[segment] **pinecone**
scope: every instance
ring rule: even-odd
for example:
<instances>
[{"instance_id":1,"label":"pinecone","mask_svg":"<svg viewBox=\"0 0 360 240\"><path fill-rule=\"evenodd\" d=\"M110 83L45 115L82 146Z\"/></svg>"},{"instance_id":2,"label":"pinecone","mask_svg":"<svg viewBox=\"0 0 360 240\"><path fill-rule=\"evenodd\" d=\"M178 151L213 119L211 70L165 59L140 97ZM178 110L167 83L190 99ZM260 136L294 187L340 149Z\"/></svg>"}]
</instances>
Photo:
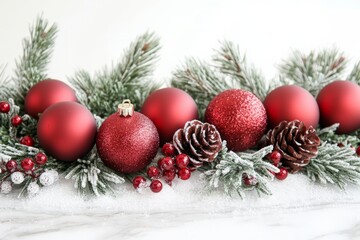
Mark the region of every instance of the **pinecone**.
<instances>
[{"instance_id":1,"label":"pinecone","mask_svg":"<svg viewBox=\"0 0 360 240\"><path fill-rule=\"evenodd\" d=\"M215 126L208 123L203 123L197 120L193 120L187 122L183 128L176 131L173 137L173 144L179 153L183 153L188 155L193 165L197 167L201 166L205 162L210 162L214 161L222 147L222 141L220 135Z\"/></svg>"},{"instance_id":2,"label":"pinecone","mask_svg":"<svg viewBox=\"0 0 360 240\"><path fill-rule=\"evenodd\" d=\"M309 163L311 159L317 155L318 151L318 147L320 144L320 139L317 135L315 129L311 126L307 129L303 122L297 120L289 122L284 121L268 132L266 136L266 145L273 145L274 149L278 151L282 154L282 158L281 162L283 166L288 168L292 173L296 172L300 170Z\"/></svg>"}]
</instances>

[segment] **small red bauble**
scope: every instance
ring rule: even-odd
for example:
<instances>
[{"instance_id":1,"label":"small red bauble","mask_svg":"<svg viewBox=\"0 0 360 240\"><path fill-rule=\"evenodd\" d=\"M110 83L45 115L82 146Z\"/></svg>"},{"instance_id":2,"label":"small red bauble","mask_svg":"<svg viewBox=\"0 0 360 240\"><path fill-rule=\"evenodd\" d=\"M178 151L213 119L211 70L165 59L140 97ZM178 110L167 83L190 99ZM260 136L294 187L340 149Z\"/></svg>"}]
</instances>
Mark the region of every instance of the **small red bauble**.
<instances>
[{"instance_id":1,"label":"small red bauble","mask_svg":"<svg viewBox=\"0 0 360 240\"><path fill-rule=\"evenodd\" d=\"M25 112L31 116L37 119L39 114L44 112L47 108L55 104L60 102L71 101L76 102L78 101L76 97L75 91L69 86L65 83L61 81L52 79L46 79L34 85L28 92L25 98Z\"/></svg>"},{"instance_id":2,"label":"small red bauble","mask_svg":"<svg viewBox=\"0 0 360 240\"><path fill-rule=\"evenodd\" d=\"M236 89L226 90L215 97L209 104L205 113L205 121L216 126L223 139L227 141L228 148L235 151L242 151L255 146L266 131L267 121L266 111L261 101L253 94L247 91Z\"/></svg>"},{"instance_id":3,"label":"small red bauble","mask_svg":"<svg viewBox=\"0 0 360 240\"><path fill-rule=\"evenodd\" d=\"M183 168L181 169L180 169L178 173L178 177L183 180L188 180L191 176L191 171L187 168Z\"/></svg>"},{"instance_id":4,"label":"small red bauble","mask_svg":"<svg viewBox=\"0 0 360 240\"><path fill-rule=\"evenodd\" d=\"M24 171L29 171L33 169L34 167L34 163L32 159L30 158L24 158L21 162L21 167L22 167Z\"/></svg>"},{"instance_id":5,"label":"small red bauble","mask_svg":"<svg viewBox=\"0 0 360 240\"><path fill-rule=\"evenodd\" d=\"M20 139L20 144L25 145L31 147L35 146L34 145L34 141L32 137L28 136L25 136Z\"/></svg>"},{"instance_id":6,"label":"small red bauble","mask_svg":"<svg viewBox=\"0 0 360 240\"><path fill-rule=\"evenodd\" d=\"M5 101L1 101L0 104L0 113L8 113L10 110L10 105L9 103Z\"/></svg>"},{"instance_id":7,"label":"small red bauble","mask_svg":"<svg viewBox=\"0 0 360 240\"><path fill-rule=\"evenodd\" d=\"M157 180L153 180L150 185L150 188L152 192L157 193L161 191L162 189L162 185L161 181Z\"/></svg>"},{"instance_id":8,"label":"small red bauble","mask_svg":"<svg viewBox=\"0 0 360 240\"><path fill-rule=\"evenodd\" d=\"M157 178L160 176L160 171L157 167L153 166L151 166L147 169L147 173L148 177L152 179Z\"/></svg>"},{"instance_id":9,"label":"small red bauble","mask_svg":"<svg viewBox=\"0 0 360 240\"><path fill-rule=\"evenodd\" d=\"M173 181L174 177L175 179L176 173L175 169L171 169L173 170L168 170L163 172L163 176L167 182L169 182Z\"/></svg>"},{"instance_id":10,"label":"small red bauble","mask_svg":"<svg viewBox=\"0 0 360 240\"><path fill-rule=\"evenodd\" d=\"M176 150L173 144L169 143L167 143L163 145L162 150L163 154L166 156L174 156L176 154Z\"/></svg>"},{"instance_id":11,"label":"small red bauble","mask_svg":"<svg viewBox=\"0 0 360 240\"><path fill-rule=\"evenodd\" d=\"M6 163L5 167L6 166L7 171L9 171L11 173L17 170L18 165L16 161L14 160L10 160Z\"/></svg>"},{"instance_id":12,"label":"small red bauble","mask_svg":"<svg viewBox=\"0 0 360 240\"><path fill-rule=\"evenodd\" d=\"M146 179L144 177L140 176L136 176L133 180L133 186L136 190L137 189L141 187L144 187L146 183Z\"/></svg>"},{"instance_id":13,"label":"small red bauble","mask_svg":"<svg viewBox=\"0 0 360 240\"><path fill-rule=\"evenodd\" d=\"M38 153L36 154L34 159L36 164L42 166L40 165L45 165L47 161L47 156L43 153L39 152L41 153Z\"/></svg>"},{"instance_id":14,"label":"small red bauble","mask_svg":"<svg viewBox=\"0 0 360 240\"><path fill-rule=\"evenodd\" d=\"M180 89L176 88L165 88L156 91L149 95L145 101L142 107L141 112L153 121L158 130L161 144L171 141L176 130L182 128L186 122L198 118L198 113L197 106L195 102L191 96L184 91Z\"/></svg>"},{"instance_id":15,"label":"small red bauble","mask_svg":"<svg viewBox=\"0 0 360 240\"><path fill-rule=\"evenodd\" d=\"M144 115L133 110L133 106L129 101L125 101L119 105L119 112L111 115L104 121L99 130L96 143L99 155L103 162L109 167L121 173L132 173L137 172L146 167L156 155L159 147L159 136L156 128L152 121Z\"/></svg>"},{"instance_id":16,"label":"small red bauble","mask_svg":"<svg viewBox=\"0 0 360 240\"><path fill-rule=\"evenodd\" d=\"M18 115L16 115L12 117L11 120L11 124L15 127L19 126L22 122L22 118Z\"/></svg>"},{"instance_id":17,"label":"small red bauble","mask_svg":"<svg viewBox=\"0 0 360 240\"><path fill-rule=\"evenodd\" d=\"M89 110L80 104L75 102L61 102L56 104L55 104L45 110L42 114L38 123L37 131L39 142L45 151L50 155L61 161L75 161L88 153L93 147L95 140L97 128L95 119Z\"/></svg>"},{"instance_id":18,"label":"small red bauble","mask_svg":"<svg viewBox=\"0 0 360 240\"><path fill-rule=\"evenodd\" d=\"M283 180L287 178L288 174L288 170L284 168L279 168L280 171L279 172L275 174L275 177L279 180Z\"/></svg>"},{"instance_id":19,"label":"small red bauble","mask_svg":"<svg viewBox=\"0 0 360 240\"><path fill-rule=\"evenodd\" d=\"M360 88L357 84L350 81L342 81L338 80L331 83L324 87L319 93L317 98L317 102L319 106L320 112L320 124L324 127L337 123L341 124L337 130L337 133L347 134L352 132L360 128Z\"/></svg>"},{"instance_id":20,"label":"small red bauble","mask_svg":"<svg viewBox=\"0 0 360 240\"><path fill-rule=\"evenodd\" d=\"M318 125L319 119L319 109L315 99L308 91L298 86L292 85L288 85L279 87L270 92L264 101L264 105L266 109L268 119L269 127L273 128L281 122L285 120L288 121L298 120L303 121L307 128L312 125L315 129Z\"/></svg>"},{"instance_id":21,"label":"small red bauble","mask_svg":"<svg viewBox=\"0 0 360 240\"><path fill-rule=\"evenodd\" d=\"M275 150L275 151L272 152L269 157L273 164L277 166L279 164L282 157L281 153Z\"/></svg>"},{"instance_id":22,"label":"small red bauble","mask_svg":"<svg viewBox=\"0 0 360 240\"><path fill-rule=\"evenodd\" d=\"M186 168L190 162L190 159L188 155L184 154L181 154L177 155L175 160L176 164L179 168Z\"/></svg>"},{"instance_id":23,"label":"small red bauble","mask_svg":"<svg viewBox=\"0 0 360 240\"><path fill-rule=\"evenodd\" d=\"M167 157L160 159L159 165L160 163L160 168L163 170L170 170L174 168L174 160L170 157Z\"/></svg>"}]
</instances>

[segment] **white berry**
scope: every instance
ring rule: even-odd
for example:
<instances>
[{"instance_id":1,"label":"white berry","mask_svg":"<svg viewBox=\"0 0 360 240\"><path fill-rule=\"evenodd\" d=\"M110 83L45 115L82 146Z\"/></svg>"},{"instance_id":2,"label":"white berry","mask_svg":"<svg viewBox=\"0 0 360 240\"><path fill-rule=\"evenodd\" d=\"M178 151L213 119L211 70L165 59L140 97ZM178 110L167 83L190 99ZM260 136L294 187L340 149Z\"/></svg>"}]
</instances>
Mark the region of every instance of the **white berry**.
<instances>
[{"instance_id":1,"label":"white berry","mask_svg":"<svg viewBox=\"0 0 360 240\"><path fill-rule=\"evenodd\" d=\"M2 183L0 187L1 191L1 193L6 194L10 193L12 189L12 185L10 181L6 181L2 182Z\"/></svg>"},{"instance_id":2,"label":"white berry","mask_svg":"<svg viewBox=\"0 0 360 240\"><path fill-rule=\"evenodd\" d=\"M58 181L59 179L59 175L57 171L52 169L51 170L47 170L48 173L52 174L54 178L54 182Z\"/></svg>"},{"instance_id":3,"label":"white berry","mask_svg":"<svg viewBox=\"0 0 360 240\"><path fill-rule=\"evenodd\" d=\"M45 172L40 175L39 179L40 183L44 186L48 186L52 185L55 181L55 178L53 174L49 171L50 172Z\"/></svg>"},{"instance_id":4,"label":"white berry","mask_svg":"<svg viewBox=\"0 0 360 240\"><path fill-rule=\"evenodd\" d=\"M28 185L27 190L30 195L33 195L38 193L40 188L38 184L36 182L32 182Z\"/></svg>"},{"instance_id":5,"label":"white berry","mask_svg":"<svg viewBox=\"0 0 360 240\"><path fill-rule=\"evenodd\" d=\"M23 183L24 179L24 174L20 172L15 172L11 174L11 181L15 184L19 184Z\"/></svg>"}]
</instances>

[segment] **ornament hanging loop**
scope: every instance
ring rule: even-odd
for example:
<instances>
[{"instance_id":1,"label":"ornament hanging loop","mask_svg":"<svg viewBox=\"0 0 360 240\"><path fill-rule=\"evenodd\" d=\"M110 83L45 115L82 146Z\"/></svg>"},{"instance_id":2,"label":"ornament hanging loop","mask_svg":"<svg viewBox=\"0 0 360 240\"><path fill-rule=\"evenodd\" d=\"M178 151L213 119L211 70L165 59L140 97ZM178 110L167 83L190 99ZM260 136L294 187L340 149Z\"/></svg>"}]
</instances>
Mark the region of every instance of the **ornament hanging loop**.
<instances>
[{"instance_id":1,"label":"ornament hanging loop","mask_svg":"<svg viewBox=\"0 0 360 240\"><path fill-rule=\"evenodd\" d=\"M134 106L129 99L124 99L122 103L118 105L118 112L120 116L126 117L130 116L129 117L133 115L134 111Z\"/></svg>"}]
</instances>

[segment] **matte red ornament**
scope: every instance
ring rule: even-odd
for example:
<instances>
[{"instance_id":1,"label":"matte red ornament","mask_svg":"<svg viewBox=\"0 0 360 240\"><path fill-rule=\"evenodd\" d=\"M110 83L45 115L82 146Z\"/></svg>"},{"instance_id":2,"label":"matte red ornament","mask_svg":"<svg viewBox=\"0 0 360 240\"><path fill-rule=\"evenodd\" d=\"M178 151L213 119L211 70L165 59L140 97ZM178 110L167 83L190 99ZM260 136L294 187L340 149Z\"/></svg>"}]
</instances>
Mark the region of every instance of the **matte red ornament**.
<instances>
[{"instance_id":1,"label":"matte red ornament","mask_svg":"<svg viewBox=\"0 0 360 240\"><path fill-rule=\"evenodd\" d=\"M264 101L264 105L266 109L268 119L269 127L273 128L281 122L285 120L289 122L295 120L303 121L307 128L311 126L315 128L318 126L319 118L319 109L315 99L307 90L298 86L292 85L285 85L277 88L270 92Z\"/></svg>"},{"instance_id":2,"label":"matte red ornament","mask_svg":"<svg viewBox=\"0 0 360 240\"><path fill-rule=\"evenodd\" d=\"M25 98L25 112L34 118L38 119L38 114L42 113L49 107L59 102L71 101L76 102L78 101L75 92L70 86L63 82L58 80L50 79L46 79L34 85L28 92Z\"/></svg>"},{"instance_id":3,"label":"matte red ornament","mask_svg":"<svg viewBox=\"0 0 360 240\"><path fill-rule=\"evenodd\" d=\"M247 91L236 89L226 90L215 97L209 104L205 113L205 121L214 125L221 135L222 139L226 140L228 148L235 151L242 151L256 146L258 142L265 132L267 124L267 118L265 109L261 101L253 94Z\"/></svg>"},{"instance_id":4,"label":"matte red ornament","mask_svg":"<svg viewBox=\"0 0 360 240\"><path fill-rule=\"evenodd\" d=\"M149 118L144 115L133 110L133 106L129 101L125 101L119 105L119 112L113 114L104 121L99 130L96 143L99 155L103 162L109 167L121 173L132 173L140 171L150 163L157 153L159 146L159 136L156 127Z\"/></svg>"},{"instance_id":5,"label":"matte red ornament","mask_svg":"<svg viewBox=\"0 0 360 240\"><path fill-rule=\"evenodd\" d=\"M338 80L331 83L324 87L319 93L317 98L317 102L319 106L320 112L320 123L322 127L326 127L336 123L340 124L339 128L337 129L337 133L343 134L347 134L352 132L360 128L360 88L357 84L350 81L342 81Z\"/></svg>"},{"instance_id":6,"label":"matte red ornament","mask_svg":"<svg viewBox=\"0 0 360 240\"><path fill-rule=\"evenodd\" d=\"M96 132L97 131L96 122L92 114L87 108L76 102L60 102L46 109L41 116L38 123L37 131L39 143L48 154L54 157L58 160L72 162L86 155L92 148L95 142Z\"/></svg>"},{"instance_id":7,"label":"matte red ornament","mask_svg":"<svg viewBox=\"0 0 360 240\"><path fill-rule=\"evenodd\" d=\"M172 141L173 135L175 131L183 127L187 121L193 120L198 118L198 111L196 103L190 95L184 91L180 89L176 88L163 88L152 93L145 101L142 107L141 112L153 121L158 130L161 144Z\"/></svg>"}]
</instances>

